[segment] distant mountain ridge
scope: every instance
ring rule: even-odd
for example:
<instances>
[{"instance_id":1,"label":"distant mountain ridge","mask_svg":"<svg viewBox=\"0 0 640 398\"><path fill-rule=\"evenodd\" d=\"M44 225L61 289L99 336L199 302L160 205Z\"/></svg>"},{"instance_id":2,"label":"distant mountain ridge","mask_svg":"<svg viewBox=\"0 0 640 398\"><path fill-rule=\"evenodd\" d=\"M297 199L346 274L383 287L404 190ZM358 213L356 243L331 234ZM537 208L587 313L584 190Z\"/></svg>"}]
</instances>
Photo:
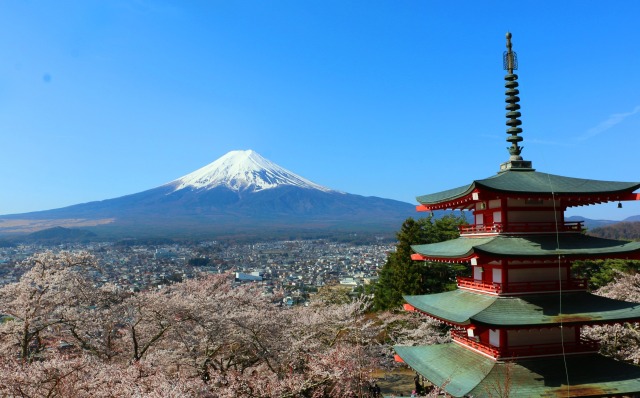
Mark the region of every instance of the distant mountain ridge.
<instances>
[{"instance_id":1,"label":"distant mountain ridge","mask_svg":"<svg viewBox=\"0 0 640 398\"><path fill-rule=\"evenodd\" d=\"M121 236L125 235L150 236L184 235L191 236L201 235L284 234L293 231L360 231L392 233L398 230L403 220L416 215L414 205L390 199L367 197L336 191L312 182L287 170L264 158L252 150L230 152L210 164L180 178L153 189L117 198L75 205L63 208L22 214L0 216L0 233L27 232L30 228L64 226L80 227L102 235Z\"/></svg>"},{"instance_id":2,"label":"distant mountain ridge","mask_svg":"<svg viewBox=\"0 0 640 398\"><path fill-rule=\"evenodd\" d=\"M582 221L584 226L589 229L600 227L616 223L619 221L607 220L597 220L579 216L570 216L565 218L566 221Z\"/></svg>"},{"instance_id":3,"label":"distant mountain ridge","mask_svg":"<svg viewBox=\"0 0 640 398\"><path fill-rule=\"evenodd\" d=\"M620 221L608 220L597 220L579 216L572 216L564 218L567 221L583 221L583 225L588 229L591 229L603 227L624 222L629 222L640 221L640 214L635 216L630 216L625 219Z\"/></svg>"}]
</instances>

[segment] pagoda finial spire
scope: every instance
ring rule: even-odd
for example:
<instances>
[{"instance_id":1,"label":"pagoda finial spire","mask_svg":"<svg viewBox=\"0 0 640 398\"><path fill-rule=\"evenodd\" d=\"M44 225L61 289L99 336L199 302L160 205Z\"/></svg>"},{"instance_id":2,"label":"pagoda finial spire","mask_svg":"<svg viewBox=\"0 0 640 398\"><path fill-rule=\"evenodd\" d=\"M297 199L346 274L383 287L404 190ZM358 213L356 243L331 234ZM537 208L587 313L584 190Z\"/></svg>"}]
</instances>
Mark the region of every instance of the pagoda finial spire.
<instances>
[{"instance_id":1,"label":"pagoda finial spire","mask_svg":"<svg viewBox=\"0 0 640 398\"><path fill-rule=\"evenodd\" d=\"M518 68L517 53L513 51L511 41L512 35L509 31L506 35L506 44L507 50L503 55L503 63L504 69L508 71L505 77L505 87L507 118L506 124L508 127L506 133L510 134L506 139L511 145L508 149L510 155L509 162L505 163L501 166L501 170L512 169L531 169L531 162L526 161L520 156L523 149L519 144L524 139L517 134L522 133L522 128L518 127L523 123L519 119L521 115L519 111L520 107L518 103L520 100L517 80L519 75L512 73Z\"/></svg>"},{"instance_id":2,"label":"pagoda finial spire","mask_svg":"<svg viewBox=\"0 0 640 398\"><path fill-rule=\"evenodd\" d=\"M506 35L507 43L506 45L507 49L503 56L504 58L504 69L508 71L509 74L513 74L513 70L517 70L517 54L512 51L512 45L511 41L512 35L509 31Z\"/></svg>"}]
</instances>

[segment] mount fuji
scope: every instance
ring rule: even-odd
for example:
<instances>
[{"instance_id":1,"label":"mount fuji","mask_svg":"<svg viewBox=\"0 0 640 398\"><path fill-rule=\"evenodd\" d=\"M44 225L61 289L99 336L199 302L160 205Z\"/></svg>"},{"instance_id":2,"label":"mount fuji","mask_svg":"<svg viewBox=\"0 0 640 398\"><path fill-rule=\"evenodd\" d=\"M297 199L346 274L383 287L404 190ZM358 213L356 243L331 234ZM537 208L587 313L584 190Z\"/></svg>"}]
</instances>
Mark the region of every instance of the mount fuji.
<instances>
[{"instance_id":1,"label":"mount fuji","mask_svg":"<svg viewBox=\"0 0 640 398\"><path fill-rule=\"evenodd\" d=\"M264 158L253 150L230 152L211 163L189 174L156 188L117 198L75 205L57 209L29 213L0 216L0 234L23 233L54 227L81 227L104 237L141 236L185 237L208 236L271 236L301 232L324 234L328 232L366 232L387 233L396 231L407 217L415 216L415 207L408 203L375 197L366 197L338 191L314 183Z\"/></svg>"},{"instance_id":2,"label":"mount fuji","mask_svg":"<svg viewBox=\"0 0 640 398\"><path fill-rule=\"evenodd\" d=\"M236 192L245 191L255 192L287 185L307 189L314 189L326 192L336 192L316 184L293 173L264 158L251 149L244 151L232 151L206 166L172 182L166 185L172 185L178 190L189 188L196 189L211 189L222 186Z\"/></svg>"}]
</instances>

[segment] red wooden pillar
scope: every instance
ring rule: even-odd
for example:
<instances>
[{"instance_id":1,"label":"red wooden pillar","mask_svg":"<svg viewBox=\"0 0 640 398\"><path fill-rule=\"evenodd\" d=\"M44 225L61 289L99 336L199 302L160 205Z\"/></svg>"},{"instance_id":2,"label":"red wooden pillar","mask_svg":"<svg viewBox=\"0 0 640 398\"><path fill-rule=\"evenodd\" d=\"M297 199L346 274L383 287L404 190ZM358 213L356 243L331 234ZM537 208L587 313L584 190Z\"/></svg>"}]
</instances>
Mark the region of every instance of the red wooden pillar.
<instances>
[{"instance_id":1,"label":"red wooden pillar","mask_svg":"<svg viewBox=\"0 0 640 398\"><path fill-rule=\"evenodd\" d=\"M508 284L508 280L509 264L508 260L503 260L501 261L502 271L502 284L503 288L507 286Z\"/></svg>"},{"instance_id":2,"label":"red wooden pillar","mask_svg":"<svg viewBox=\"0 0 640 398\"><path fill-rule=\"evenodd\" d=\"M502 269L501 281L502 285L502 292L505 293L509 292L508 279L508 260L504 259L501 259L500 262Z\"/></svg>"},{"instance_id":3,"label":"red wooden pillar","mask_svg":"<svg viewBox=\"0 0 640 398\"><path fill-rule=\"evenodd\" d=\"M504 197L500 197L501 202L502 222L502 230L504 231L508 230L508 224L509 220L508 219L508 215L507 206L508 198Z\"/></svg>"},{"instance_id":4,"label":"red wooden pillar","mask_svg":"<svg viewBox=\"0 0 640 398\"><path fill-rule=\"evenodd\" d=\"M507 330L501 327L500 332L500 351L503 355L507 353L508 353L508 341Z\"/></svg>"}]
</instances>

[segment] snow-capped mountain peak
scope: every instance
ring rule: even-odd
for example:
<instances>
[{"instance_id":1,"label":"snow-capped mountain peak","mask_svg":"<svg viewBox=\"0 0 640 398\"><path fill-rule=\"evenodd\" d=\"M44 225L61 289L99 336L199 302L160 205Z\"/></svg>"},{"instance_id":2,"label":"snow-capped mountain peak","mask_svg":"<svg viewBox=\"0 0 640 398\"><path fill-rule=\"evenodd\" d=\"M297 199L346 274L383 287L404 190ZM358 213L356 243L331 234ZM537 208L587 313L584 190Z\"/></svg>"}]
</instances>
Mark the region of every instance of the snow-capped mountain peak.
<instances>
[{"instance_id":1,"label":"snow-capped mountain peak","mask_svg":"<svg viewBox=\"0 0 640 398\"><path fill-rule=\"evenodd\" d=\"M211 163L199 169L168 184L174 186L176 191L186 188L203 189L210 189L221 186L226 187L234 191L242 191L247 190L255 192L286 185L331 192L331 189L321 186L291 172L264 158L253 150L236 150L228 153Z\"/></svg>"}]
</instances>

